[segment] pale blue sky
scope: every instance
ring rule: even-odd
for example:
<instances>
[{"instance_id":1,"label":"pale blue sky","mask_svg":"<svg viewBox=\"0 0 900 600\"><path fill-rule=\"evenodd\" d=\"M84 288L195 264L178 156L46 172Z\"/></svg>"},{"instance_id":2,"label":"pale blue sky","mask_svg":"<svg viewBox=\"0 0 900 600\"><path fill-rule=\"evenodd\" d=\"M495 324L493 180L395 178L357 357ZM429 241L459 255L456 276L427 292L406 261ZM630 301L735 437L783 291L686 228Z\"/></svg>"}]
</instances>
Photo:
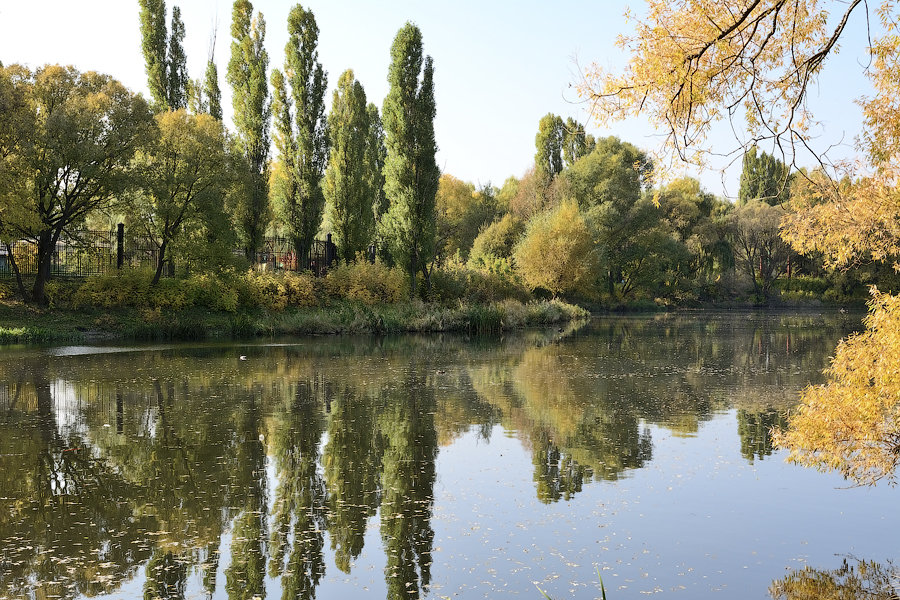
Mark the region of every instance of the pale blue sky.
<instances>
[{"instance_id":1,"label":"pale blue sky","mask_svg":"<svg viewBox=\"0 0 900 600\"><path fill-rule=\"evenodd\" d=\"M425 51L434 58L437 108L436 132L441 170L467 181L500 185L509 175L521 176L533 163L534 137L540 117L548 111L586 121L585 105L579 104L573 86L579 78L579 67L596 61L609 68L624 65L625 58L613 42L628 27L622 15L629 4L638 12L643 4L621 0L590 2L572 0L504 2L461 0L455 2L332 0L309 0L303 4L315 12L320 31L320 57L332 87L341 72L350 67L364 86L369 100L380 106L386 93L390 46L398 29L407 21L415 22L423 32ZM0 0L0 62L35 65L62 63L111 74L133 90L148 94L141 52L137 0ZM818 141L822 148L839 143L851 145L859 127L859 111L851 99L866 90L861 65L864 61L864 20L856 18L854 37L843 44L844 52L833 60L812 100L827 124ZM225 80L230 41L231 0L181 0L189 72L194 79L202 76L214 23L218 21L216 55L227 123L230 115L230 91ZM294 2L283 0L259 0L252 2L267 21L266 46L270 56L270 67L282 67L287 15ZM602 130L590 123L587 129L597 135L616 135L650 151L660 142L647 124L637 121ZM698 174L707 190L722 195L736 195L738 168L732 167L723 174L714 169ZM735 142L725 130L712 139L729 151Z\"/></svg>"}]
</instances>

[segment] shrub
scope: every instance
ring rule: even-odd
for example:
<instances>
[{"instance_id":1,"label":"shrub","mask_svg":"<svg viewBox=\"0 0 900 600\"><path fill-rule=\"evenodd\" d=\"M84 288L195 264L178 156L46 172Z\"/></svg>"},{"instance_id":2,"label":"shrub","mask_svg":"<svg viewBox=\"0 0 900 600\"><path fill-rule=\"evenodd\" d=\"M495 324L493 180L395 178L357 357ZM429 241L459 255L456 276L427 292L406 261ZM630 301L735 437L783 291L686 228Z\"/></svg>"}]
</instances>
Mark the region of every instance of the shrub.
<instances>
[{"instance_id":1,"label":"shrub","mask_svg":"<svg viewBox=\"0 0 900 600\"><path fill-rule=\"evenodd\" d=\"M257 306L272 310L281 311L288 305L288 292L284 284L283 276L267 272L248 271L243 278L240 295L242 304L253 307Z\"/></svg>"},{"instance_id":2,"label":"shrub","mask_svg":"<svg viewBox=\"0 0 900 600\"><path fill-rule=\"evenodd\" d=\"M148 293L153 274L150 270L125 270L120 273L110 274L86 278L72 296L72 302L75 307L84 306L110 307L133 306L148 306Z\"/></svg>"},{"instance_id":3,"label":"shrub","mask_svg":"<svg viewBox=\"0 0 900 600\"><path fill-rule=\"evenodd\" d=\"M484 228L475 239L469 257L468 267L483 270L493 270L492 266L499 260L505 262L509 268L509 261L515 246L525 229L524 223L512 214L506 214L503 218Z\"/></svg>"},{"instance_id":4,"label":"shrub","mask_svg":"<svg viewBox=\"0 0 900 600\"><path fill-rule=\"evenodd\" d=\"M459 263L450 261L443 269L433 271L431 278L431 288L427 295L427 300L446 303L459 300L477 303L486 303L509 299L513 299L524 302L531 298L528 290L522 285L517 276L511 269L493 271L469 268Z\"/></svg>"},{"instance_id":5,"label":"shrub","mask_svg":"<svg viewBox=\"0 0 900 600\"><path fill-rule=\"evenodd\" d=\"M235 285L234 277L230 274L220 276L205 273L192 276L185 282L189 289L189 294L193 305L205 307L214 310L233 312L237 309L239 301L239 295Z\"/></svg>"},{"instance_id":6,"label":"shrub","mask_svg":"<svg viewBox=\"0 0 900 600\"><path fill-rule=\"evenodd\" d=\"M330 296L362 303L368 305L391 303L399 302L408 296L409 292L407 277L400 269L388 267L379 261L373 264L363 261L359 261L349 264L343 264L329 271L325 279L325 290Z\"/></svg>"}]
</instances>

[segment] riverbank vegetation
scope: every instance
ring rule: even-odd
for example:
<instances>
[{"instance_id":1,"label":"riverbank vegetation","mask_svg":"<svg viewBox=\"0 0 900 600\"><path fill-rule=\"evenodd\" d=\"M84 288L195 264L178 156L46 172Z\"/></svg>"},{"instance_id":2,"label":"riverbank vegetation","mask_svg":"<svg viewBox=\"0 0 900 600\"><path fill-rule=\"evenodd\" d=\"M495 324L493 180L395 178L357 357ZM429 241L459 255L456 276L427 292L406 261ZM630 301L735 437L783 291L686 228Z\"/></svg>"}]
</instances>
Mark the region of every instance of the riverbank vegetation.
<instances>
[{"instance_id":1,"label":"riverbank vegetation","mask_svg":"<svg viewBox=\"0 0 900 600\"><path fill-rule=\"evenodd\" d=\"M3 268L17 297L42 306L60 302L54 288L74 286L53 281L59 250L86 229L114 230L118 222L145 243L141 251L123 255L120 268L84 282L72 293L71 306L142 306L167 311L192 306L228 312L251 306L269 310L320 305L323 294L366 304L420 299L425 302L489 304L498 301L560 298L596 309L865 301L868 285L894 286L898 275L871 262L854 262L841 271L829 270L826 251L791 238L793 247L782 239L781 225L816 198L817 173L793 173L785 162L752 146L745 153L739 198L734 204L703 190L695 178L655 181L655 162L647 152L615 136L595 138L577 120L547 113L537 124L533 169L499 186L464 182L436 168L434 60L424 53L422 32L410 23L399 29L391 50L389 90L379 111L349 68L341 74L326 116L327 73L318 58L318 28L313 13L298 5L290 12L283 68L269 71L265 20L247 0L234 2L227 80L233 89L232 132L223 125L216 64L208 63L204 82L187 77L182 43L185 31L176 5L167 28L165 2L138 1L150 99L134 93L109 76L52 64L33 70L15 64L0 69L0 234ZM142 287L144 274L131 272L136 265L154 270L148 289ZM290 252L276 252L265 240L286 238ZM335 242L313 258L316 240L328 236ZM325 282L314 282L306 268L321 276L326 265L333 270ZM85 250L112 253L111 242Z\"/></svg>"},{"instance_id":2,"label":"riverbank vegetation","mask_svg":"<svg viewBox=\"0 0 900 600\"><path fill-rule=\"evenodd\" d=\"M185 278L163 279L154 285L152 269L70 282L52 282L48 287L49 306L41 307L16 300L9 288L2 288L6 299L0 300L0 343L129 339L145 340L226 338L302 334L439 332L489 333L529 326L568 322L590 316L585 309L556 299L534 300L523 294L500 295L494 286L468 286L462 276L431 291L445 294L425 299L408 297L406 276L398 269L364 262L337 267L319 279L308 273L246 273L200 274Z\"/></svg>"}]
</instances>

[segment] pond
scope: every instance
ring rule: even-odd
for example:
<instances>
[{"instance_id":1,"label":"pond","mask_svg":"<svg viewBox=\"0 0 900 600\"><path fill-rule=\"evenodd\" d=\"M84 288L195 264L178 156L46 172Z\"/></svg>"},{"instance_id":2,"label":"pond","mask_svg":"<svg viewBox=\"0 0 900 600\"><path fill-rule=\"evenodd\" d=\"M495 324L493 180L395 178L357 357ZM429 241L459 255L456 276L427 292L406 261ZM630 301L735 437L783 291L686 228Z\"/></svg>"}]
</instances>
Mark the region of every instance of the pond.
<instances>
[{"instance_id":1,"label":"pond","mask_svg":"<svg viewBox=\"0 0 900 600\"><path fill-rule=\"evenodd\" d=\"M860 315L747 313L604 317L565 327L486 338L437 336L323 337L248 343L6 349L0 357L0 598L544 598L600 598L600 574L610 600L657 594L681 598L802 598L795 590L829 581L837 585L889 572L900 528L896 488L851 488L840 477L788 465L770 443L769 428L781 424L803 386L817 382L839 339L860 327Z\"/></svg>"}]
</instances>

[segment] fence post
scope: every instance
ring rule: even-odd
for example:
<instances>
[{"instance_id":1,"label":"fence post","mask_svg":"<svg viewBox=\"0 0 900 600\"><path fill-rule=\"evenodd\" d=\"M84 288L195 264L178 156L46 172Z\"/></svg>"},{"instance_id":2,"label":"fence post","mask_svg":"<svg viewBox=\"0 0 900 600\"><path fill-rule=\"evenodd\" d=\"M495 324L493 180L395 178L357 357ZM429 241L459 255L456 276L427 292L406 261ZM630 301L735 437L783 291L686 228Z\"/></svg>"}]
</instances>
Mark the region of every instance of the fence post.
<instances>
[{"instance_id":1,"label":"fence post","mask_svg":"<svg viewBox=\"0 0 900 600\"><path fill-rule=\"evenodd\" d=\"M120 222L117 226L117 257L116 259L117 269L121 270L124 264L124 224Z\"/></svg>"},{"instance_id":2,"label":"fence post","mask_svg":"<svg viewBox=\"0 0 900 600\"><path fill-rule=\"evenodd\" d=\"M335 257L336 251L334 244L332 242L332 234L328 233L326 237L325 260L326 268L330 268L331 265Z\"/></svg>"}]
</instances>

